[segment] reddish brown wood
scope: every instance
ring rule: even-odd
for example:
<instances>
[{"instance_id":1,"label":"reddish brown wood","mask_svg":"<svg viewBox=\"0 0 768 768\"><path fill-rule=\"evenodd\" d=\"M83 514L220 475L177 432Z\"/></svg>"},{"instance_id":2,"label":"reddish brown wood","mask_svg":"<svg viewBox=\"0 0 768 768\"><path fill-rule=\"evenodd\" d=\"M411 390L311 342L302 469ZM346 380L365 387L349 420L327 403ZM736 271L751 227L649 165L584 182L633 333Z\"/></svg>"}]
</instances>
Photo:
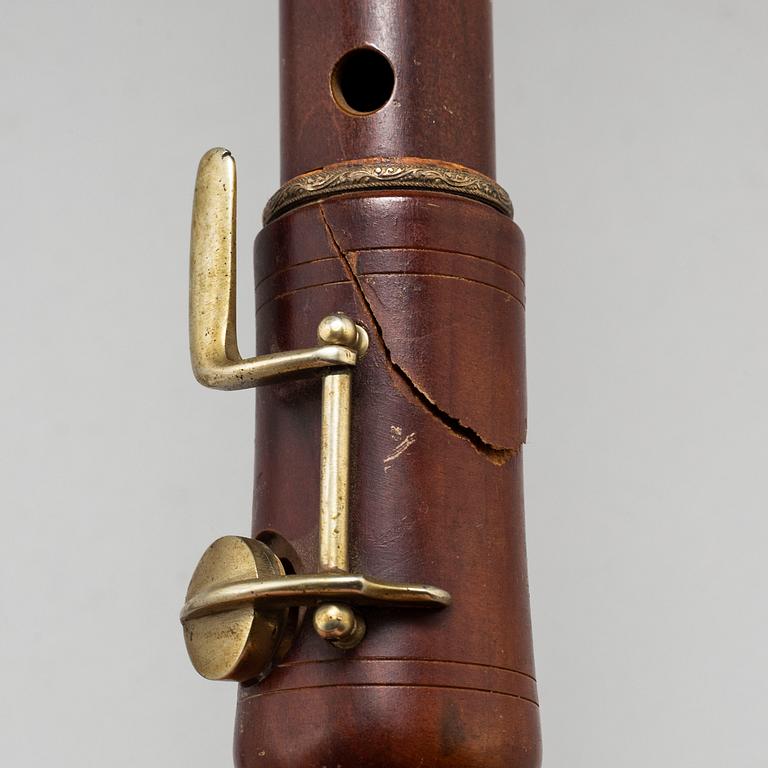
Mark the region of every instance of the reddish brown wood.
<instances>
[{"instance_id":1,"label":"reddish brown wood","mask_svg":"<svg viewBox=\"0 0 768 768\"><path fill-rule=\"evenodd\" d=\"M258 351L262 353L312 344L316 321L329 311L342 310L361 321L371 332L371 349L354 373L352 537L352 569L386 579L433 583L451 591L454 605L442 611L365 611L369 632L361 647L344 654L317 638L307 624L284 662L261 684L241 687L237 751L240 766L356 765L397 767L417 765L522 768L539 765L538 711L532 652L525 557L520 448L525 434L523 322L523 240L514 222L487 206L437 192L340 196L291 212L268 226L258 237L256 249ZM316 570L320 385L307 379L260 389L257 398L257 452L254 533L274 529L294 545L300 571Z\"/></svg>"},{"instance_id":2,"label":"reddish brown wood","mask_svg":"<svg viewBox=\"0 0 768 768\"><path fill-rule=\"evenodd\" d=\"M364 610L369 632L360 647L344 653L319 639L305 621L289 654L262 683L240 686L235 747L239 767L536 768L541 760L537 694L531 640L525 551L521 446L525 439L524 248L522 235L512 220L482 203L442 193L389 191L340 195L293 210L268 225L257 238L255 257L258 353L312 346L318 321L328 312L343 310L368 328L372 346L353 374L351 569L382 579L434 584L450 591L455 602L446 610ZM490 4L484 0L282 0L282 179L331 163L373 156L417 156L461 163L492 176L494 171ZM257 390L254 535L267 535L300 573L317 570L320 383L304 378ZM343 113L331 96L328 79L335 62L350 48L373 45L390 57L397 80L392 100L378 112L362 117Z\"/></svg>"},{"instance_id":3,"label":"reddish brown wood","mask_svg":"<svg viewBox=\"0 0 768 768\"><path fill-rule=\"evenodd\" d=\"M433 158L462 164L493 177L495 172L491 20L490 2L484 0L283 0L281 4L281 108L282 180L336 162L373 156ZM397 78L391 101L377 113L353 118L340 110L330 95L329 78L335 64L350 49L366 45L375 47L390 59Z\"/></svg>"}]
</instances>

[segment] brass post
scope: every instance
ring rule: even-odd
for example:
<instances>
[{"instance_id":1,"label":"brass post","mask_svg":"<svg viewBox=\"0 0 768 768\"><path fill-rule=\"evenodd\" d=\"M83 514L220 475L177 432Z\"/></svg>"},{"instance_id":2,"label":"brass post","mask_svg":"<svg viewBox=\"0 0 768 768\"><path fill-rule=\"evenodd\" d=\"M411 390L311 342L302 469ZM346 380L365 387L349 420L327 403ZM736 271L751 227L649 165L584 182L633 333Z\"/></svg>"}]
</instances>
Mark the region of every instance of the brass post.
<instances>
[{"instance_id":1,"label":"brass post","mask_svg":"<svg viewBox=\"0 0 768 768\"><path fill-rule=\"evenodd\" d=\"M326 375L323 380L321 442L319 548L319 567L322 572L349 572L348 541L349 452L351 417L351 372L346 370Z\"/></svg>"}]
</instances>

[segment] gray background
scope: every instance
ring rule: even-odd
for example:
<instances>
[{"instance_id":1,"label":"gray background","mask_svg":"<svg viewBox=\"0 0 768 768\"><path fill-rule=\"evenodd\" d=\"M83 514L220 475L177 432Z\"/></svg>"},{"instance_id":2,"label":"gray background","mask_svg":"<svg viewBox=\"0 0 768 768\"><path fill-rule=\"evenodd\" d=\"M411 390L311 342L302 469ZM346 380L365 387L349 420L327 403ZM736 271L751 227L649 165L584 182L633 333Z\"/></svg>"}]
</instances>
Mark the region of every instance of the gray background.
<instances>
[{"instance_id":1,"label":"gray background","mask_svg":"<svg viewBox=\"0 0 768 768\"><path fill-rule=\"evenodd\" d=\"M547 767L594 768L765 766L768 663L766 656L766 311L768 183L768 5L762 0L609 0L505 2L495 4L498 176L511 193L528 243L529 444L526 450L528 542ZM261 207L278 182L277 14L274 2L4 2L0 27L0 231L2 235L2 457L0 757L8 766L228 766L236 689L199 680L187 663L176 615L192 568L205 546L222 533L247 533L251 490L253 395L206 392L192 381L186 350L187 243L194 169L201 152L215 144L229 146L239 159L242 252L256 234ZM239 292L241 347L253 350L248 261Z\"/></svg>"}]
</instances>

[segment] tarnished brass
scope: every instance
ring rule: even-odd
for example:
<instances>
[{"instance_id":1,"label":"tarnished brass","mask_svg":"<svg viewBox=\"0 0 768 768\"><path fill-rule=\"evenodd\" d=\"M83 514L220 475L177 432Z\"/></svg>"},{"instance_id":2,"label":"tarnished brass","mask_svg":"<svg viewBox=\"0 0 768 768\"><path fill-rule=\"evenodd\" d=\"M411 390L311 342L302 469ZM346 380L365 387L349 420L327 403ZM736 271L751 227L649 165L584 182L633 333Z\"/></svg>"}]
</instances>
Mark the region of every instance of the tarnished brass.
<instances>
[{"instance_id":1,"label":"tarnished brass","mask_svg":"<svg viewBox=\"0 0 768 768\"><path fill-rule=\"evenodd\" d=\"M285 636L291 626L288 606L271 606L267 608L247 601L239 601L221 605L218 612L185 612L182 617L186 647L195 669L204 677L214 680L233 680L242 681L264 677L278 657L283 640L289 646L291 638ZM210 546L201 559L192 577L187 594L187 601L194 601L196 595L205 594L226 580L273 580L286 575L281 562L265 544L255 540L233 536L228 536L219 539Z\"/></svg>"},{"instance_id":2,"label":"tarnished brass","mask_svg":"<svg viewBox=\"0 0 768 768\"><path fill-rule=\"evenodd\" d=\"M359 644L365 636L366 626L363 618L355 613L348 605L327 603L318 607L314 612L313 623L315 630L319 636L341 649L346 650L353 648Z\"/></svg>"},{"instance_id":3,"label":"tarnished brass","mask_svg":"<svg viewBox=\"0 0 768 768\"><path fill-rule=\"evenodd\" d=\"M496 181L474 170L458 164L422 158L366 158L359 160L331 165L290 179L270 198L263 212L263 220L266 224L289 210L316 200L350 192L385 190L395 191L416 189L463 196L488 204L508 216L512 216L512 204L508 194Z\"/></svg>"},{"instance_id":4,"label":"tarnished brass","mask_svg":"<svg viewBox=\"0 0 768 768\"><path fill-rule=\"evenodd\" d=\"M350 370L324 376L323 383L321 432L321 473L319 539L319 564L322 571L349 571L348 544L349 512L348 508L349 452L351 409L351 390L352 378Z\"/></svg>"},{"instance_id":5,"label":"tarnished brass","mask_svg":"<svg viewBox=\"0 0 768 768\"><path fill-rule=\"evenodd\" d=\"M190 257L189 329L192 366L195 377L203 385L217 389L232 390L244 389L272 382L291 374L337 366L353 366L358 359L355 347L330 342L317 347L270 354L243 360L238 349L236 327L236 170L234 158L228 150L216 147L205 154L199 164L194 194Z\"/></svg>"},{"instance_id":6,"label":"tarnished brass","mask_svg":"<svg viewBox=\"0 0 768 768\"><path fill-rule=\"evenodd\" d=\"M451 602L450 594L440 588L424 585L391 583L370 579L358 574L338 573L304 574L267 577L238 578L236 574L224 574L220 581L189 591L187 600L181 612L182 622L251 604L261 609L272 609L278 606L315 606L324 602L339 602L380 607L411 607L446 606Z\"/></svg>"},{"instance_id":7,"label":"tarnished brass","mask_svg":"<svg viewBox=\"0 0 768 768\"><path fill-rule=\"evenodd\" d=\"M351 423L351 394L352 378L350 369L326 375L323 379L320 462L319 568L324 572L345 572L349 570L348 538L349 516L349 454ZM364 620L347 605L325 604L315 610L314 626L318 635L340 648L349 649L362 642L366 628ZM350 343L357 337L356 330L352 321L331 323L323 320L318 329L318 341L323 342Z\"/></svg>"},{"instance_id":8,"label":"tarnished brass","mask_svg":"<svg viewBox=\"0 0 768 768\"><path fill-rule=\"evenodd\" d=\"M290 643L298 606L315 606L314 625L317 634L341 649L353 648L365 637L365 621L350 605L393 607L449 605L451 596L444 590L426 585L382 582L349 572L349 493L352 368L366 353L369 342L366 330L339 312L319 321L317 347L242 359L237 348L235 315L235 163L228 150L212 149L200 161L195 190L190 263L190 347L194 374L203 385L226 390L243 389L269 383L285 377L314 371L323 377L320 461L319 526L319 574L286 575L281 560L261 541L232 536L219 539L204 554L192 578L181 615L188 652L196 669L206 678L244 681L263 678Z\"/></svg>"}]
</instances>

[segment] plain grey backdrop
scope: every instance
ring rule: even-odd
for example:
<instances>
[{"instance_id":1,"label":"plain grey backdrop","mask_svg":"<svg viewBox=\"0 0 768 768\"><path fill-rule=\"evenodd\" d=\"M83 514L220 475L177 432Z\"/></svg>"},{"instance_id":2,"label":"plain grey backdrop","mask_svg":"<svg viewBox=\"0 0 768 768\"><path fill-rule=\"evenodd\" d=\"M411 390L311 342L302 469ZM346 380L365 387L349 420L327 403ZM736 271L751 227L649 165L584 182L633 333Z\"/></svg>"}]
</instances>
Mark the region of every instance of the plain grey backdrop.
<instances>
[{"instance_id":1,"label":"plain grey backdrop","mask_svg":"<svg viewBox=\"0 0 768 768\"><path fill-rule=\"evenodd\" d=\"M528 546L547 768L760 768L767 765L768 664L766 443L768 226L768 5L762 0L498 0L495 5L498 177L511 193L528 245L529 442L526 449ZM186 348L187 249L193 177L200 154L212 145L231 147L239 160L241 253L246 254L259 225L261 207L278 184L277 9L275 2L3 1L0 43L2 423L0 573L0 758L5 766L150 767L230 766L235 687L198 679L186 658L177 616L190 573L203 549L219 535L249 531L254 395L207 392L192 380ZM241 347L252 351L250 267L245 256L239 295Z\"/></svg>"}]
</instances>

